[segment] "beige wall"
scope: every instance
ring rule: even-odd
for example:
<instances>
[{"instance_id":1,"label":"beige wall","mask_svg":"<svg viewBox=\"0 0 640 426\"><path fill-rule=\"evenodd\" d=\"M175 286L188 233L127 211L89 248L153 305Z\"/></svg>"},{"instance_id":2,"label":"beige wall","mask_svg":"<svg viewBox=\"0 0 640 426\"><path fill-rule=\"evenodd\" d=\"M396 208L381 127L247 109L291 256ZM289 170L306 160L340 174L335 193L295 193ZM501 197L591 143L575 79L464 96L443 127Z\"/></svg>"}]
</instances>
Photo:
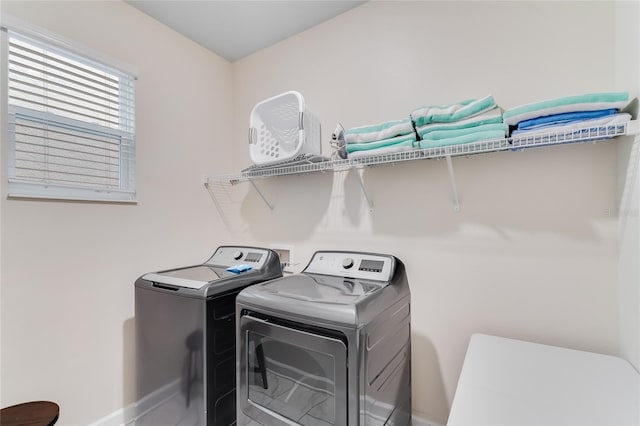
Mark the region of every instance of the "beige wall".
<instances>
[{"instance_id":1,"label":"beige wall","mask_svg":"<svg viewBox=\"0 0 640 426\"><path fill-rule=\"evenodd\" d=\"M621 196L619 211L620 222L619 231L619 274L618 281L619 291L620 355L628 360L640 371L640 264L638 260L640 256L640 176L638 167L640 160L640 137L636 135L635 139L630 137L618 144L619 150L619 192ZM616 2L616 81L619 87L634 87L636 93L640 93L640 2Z\"/></svg>"},{"instance_id":2,"label":"beige wall","mask_svg":"<svg viewBox=\"0 0 640 426\"><path fill-rule=\"evenodd\" d=\"M369 213L354 172L277 178L257 182L275 208L272 212L248 186L236 187L237 211L227 208L236 237L266 244L274 240L293 245L296 260L304 264L315 249L351 249L394 253L406 263L412 292L413 408L417 415L442 423L446 421L470 334L480 332L611 354L618 354L617 233L616 207L617 144L605 142L453 159L463 210L453 212L446 162L434 160L365 169L362 176L375 206ZM327 140L337 121L348 127L406 117L413 108L428 104L450 103L491 93L503 108L547 98L585 92L615 90L615 9L613 3L501 2L369 2L321 25L234 63L234 149L237 171L249 163L245 140L250 108L260 100L291 89L302 91L310 110L318 115L323 125L323 153L329 154Z\"/></svg>"},{"instance_id":3,"label":"beige wall","mask_svg":"<svg viewBox=\"0 0 640 426\"><path fill-rule=\"evenodd\" d=\"M48 399L61 404L60 425L85 425L134 401L134 304L133 281L144 272L205 261L225 231L202 184L202 176L220 171L227 158L224 154L231 135L232 69L229 63L122 2L21 2L1 1L1 12L35 25L137 68L139 77L136 85L137 181L138 205L127 205L6 200L5 172L2 177L1 217L2 256L1 260L2 406L29 400Z\"/></svg>"}]
</instances>

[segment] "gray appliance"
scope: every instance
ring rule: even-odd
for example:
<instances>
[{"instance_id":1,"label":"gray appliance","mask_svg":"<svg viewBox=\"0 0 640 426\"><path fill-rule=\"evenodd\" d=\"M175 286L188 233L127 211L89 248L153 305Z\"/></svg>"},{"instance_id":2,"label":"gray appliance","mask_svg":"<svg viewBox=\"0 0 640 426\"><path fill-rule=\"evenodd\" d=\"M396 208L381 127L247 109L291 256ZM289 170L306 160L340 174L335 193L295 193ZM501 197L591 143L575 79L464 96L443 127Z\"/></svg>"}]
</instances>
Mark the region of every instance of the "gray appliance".
<instances>
[{"instance_id":1,"label":"gray appliance","mask_svg":"<svg viewBox=\"0 0 640 426\"><path fill-rule=\"evenodd\" d=\"M234 424L236 419L235 372L235 300L238 293L248 286L283 276L278 256L274 251L262 248L221 246L204 264L146 274L135 282L137 413L137 425L169 426L174 425L208 425L225 426ZM250 265L252 269L241 272L227 271L229 267Z\"/></svg>"},{"instance_id":2,"label":"gray appliance","mask_svg":"<svg viewBox=\"0 0 640 426\"><path fill-rule=\"evenodd\" d=\"M238 371L237 418L239 426L260 424L268 426L305 425L322 426L411 425L410 291L403 262L389 255L333 251L317 251L303 272L246 288L236 298Z\"/></svg>"}]
</instances>

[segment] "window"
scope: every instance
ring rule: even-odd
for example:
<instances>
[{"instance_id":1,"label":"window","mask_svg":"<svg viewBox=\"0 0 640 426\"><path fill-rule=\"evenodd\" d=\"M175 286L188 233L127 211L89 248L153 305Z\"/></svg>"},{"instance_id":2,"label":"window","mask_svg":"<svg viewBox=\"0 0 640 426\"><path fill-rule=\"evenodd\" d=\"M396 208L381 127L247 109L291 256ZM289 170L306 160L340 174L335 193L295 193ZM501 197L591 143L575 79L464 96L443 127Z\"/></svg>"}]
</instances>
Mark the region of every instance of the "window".
<instances>
[{"instance_id":1,"label":"window","mask_svg":"<svg viewBox=\"0 0 640 426\"><path fill-rule=\"evenodd\" d=\"M7 34L8 70L8 162L9 196L110 201L135 201L134 76L45 42L9 30Z\"/></svg>"}]
</instances>

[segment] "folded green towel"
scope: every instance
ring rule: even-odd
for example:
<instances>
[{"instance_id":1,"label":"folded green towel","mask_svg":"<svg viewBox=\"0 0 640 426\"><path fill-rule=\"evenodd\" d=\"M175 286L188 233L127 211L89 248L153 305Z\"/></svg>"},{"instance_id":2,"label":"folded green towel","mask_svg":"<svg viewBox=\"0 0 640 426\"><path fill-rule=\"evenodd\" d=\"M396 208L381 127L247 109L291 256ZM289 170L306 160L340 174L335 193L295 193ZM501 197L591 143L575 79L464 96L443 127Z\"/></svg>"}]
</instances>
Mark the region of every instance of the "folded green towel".
<instances>
[{"instance_id":1,"label":"folded green towel","mask_svg":"<svg viewBox=\"0 0 640 426\"><path fill-rule=\"evenodd\" d=\"M416 130L422 136L435 131L451 130L471 128L487 124L503 123L502 110L498 107L495 108L460 121L449 123L433 123L423 126L417 127Z\"/></svg>"},{"instance_id":2,"label":"folded green towel","mask_svg":"<svg viewBox=\"0 0 640 426\"><path fill-rule=\"evenodd\" d=\"M478 132L455 137L436 140L424 140L419 142L419 148L423 149L430 148L457 145L480 141L485 140L505 138L505 132L501 130L493 130L491 131Z\"/></svg>"},{"instance_id":3,"label":"folded green towel","mask_svg":"<svg viewBox=\"0 0 640 426\"><path fill-rule=\"evenodd\" d=\"M347 153L370 150L392 146L412 146L416 141L416 137L415 132L411 134L382 140L374 142L346 144L345 147Z\"/></svg>"},{"instance_id":4,"label":"folded green towel","mask_svg":"<svg viewBox=\"0 0 640 426\"><path fill-rule=\"evenodd\" d=\"M492 131L501 131L503 136L508 135L508 125L501 123L494 124L487 124L469 128L446 130L433 131L420 136L424 140L440 140L453 138L481 132Z\"/></svg>"},{"instance_id":5,"label":"folded green towel","mask_svg":"<svg viewBox=\"0 0 640 426\"><path fill-rule=\"evenodd\" d=\"M413 126L411 121L408 117L407 119L397 120L374 125L369 125L348 129L344 131L345 143L358 143L373 142L398 136L410 134L414 132Z\"/></svg>"},{"instance_id":6,"label":"folded green towel","mask_svg":"<svg viewBox=\"0 0 640 426\"><path fill-rule=\"evenodd\" d=\"M485 97L480 99L463 101L456 104L437 106L429 106L416 109L411 113L411 117L417 127L426 125L430 123L438 122L445 123L459 121L492 109L496 107L496 103L490 94Z\"/></svg>"}]
</instances>

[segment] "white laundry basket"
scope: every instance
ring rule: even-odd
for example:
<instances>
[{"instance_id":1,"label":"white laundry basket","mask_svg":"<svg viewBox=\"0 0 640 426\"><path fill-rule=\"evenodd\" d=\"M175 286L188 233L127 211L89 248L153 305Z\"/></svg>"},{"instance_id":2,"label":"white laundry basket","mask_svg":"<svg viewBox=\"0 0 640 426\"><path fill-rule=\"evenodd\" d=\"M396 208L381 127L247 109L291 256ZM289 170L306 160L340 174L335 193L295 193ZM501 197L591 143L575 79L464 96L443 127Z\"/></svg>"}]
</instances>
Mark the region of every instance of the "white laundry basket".
<instances>
[{"instance_id":1,"label":"white laundry basket","mask_svg":"<svg viewBox=\"0 0 640 426\"><path fill-rule=\"evenodd\" d=\"M282 162L293 159L302 154L311 154L320 155L321 131L319 119L305 108L304 98L299 92L289 91L257 103L251 111L249 135L249 151L252 162L256 165L262 165Z\"/></svg>"}]
</instances>

